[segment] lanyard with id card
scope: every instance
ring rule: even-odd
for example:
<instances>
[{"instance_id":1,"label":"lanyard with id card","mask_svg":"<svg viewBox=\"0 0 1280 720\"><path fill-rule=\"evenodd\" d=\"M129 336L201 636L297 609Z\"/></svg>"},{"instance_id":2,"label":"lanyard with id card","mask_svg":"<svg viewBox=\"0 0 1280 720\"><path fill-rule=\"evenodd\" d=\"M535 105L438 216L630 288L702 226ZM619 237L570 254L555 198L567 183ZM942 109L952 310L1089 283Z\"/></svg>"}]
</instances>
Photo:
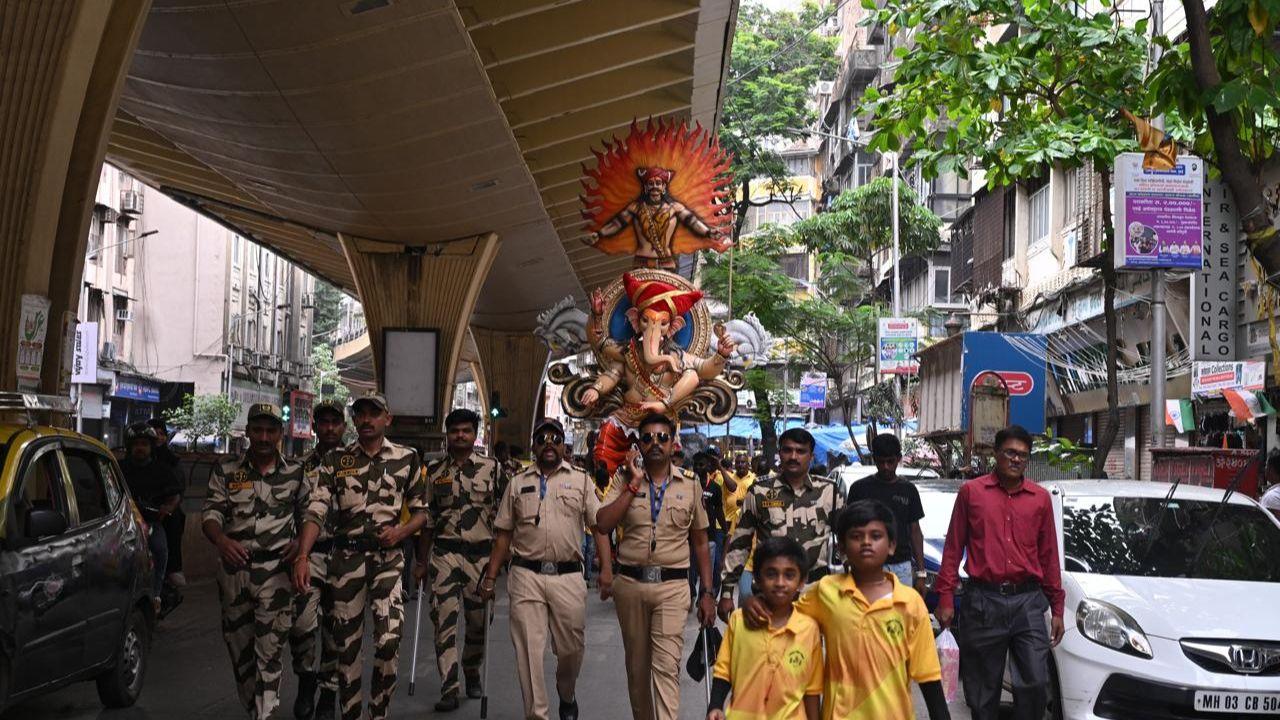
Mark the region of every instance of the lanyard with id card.
<instances>
[{"instance_id":1,"label":"lanyard with id card","mask_svg":"<svg viewBox=\"0 0 1280 720\"><path fill-rule=\"evenodd\" d=\"M651 529L651 535L650 554L656 553L656 541L657 523L665 497L666 492L670 481L669 475L662 484L660 489L656 488L652 479L647 477L649 484L650 491Z\"/></svg>"}]
</instances>

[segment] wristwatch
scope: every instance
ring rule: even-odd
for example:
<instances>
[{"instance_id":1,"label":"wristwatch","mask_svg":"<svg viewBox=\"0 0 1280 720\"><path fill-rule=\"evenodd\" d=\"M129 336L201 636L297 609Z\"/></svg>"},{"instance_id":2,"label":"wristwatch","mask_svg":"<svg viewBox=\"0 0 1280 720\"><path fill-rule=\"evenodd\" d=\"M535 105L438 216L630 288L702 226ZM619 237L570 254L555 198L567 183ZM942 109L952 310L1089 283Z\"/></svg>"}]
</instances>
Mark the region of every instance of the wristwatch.
<instances>
[{"instance_id":1,"label":"wristwatch","mask_svg":"<svg viewBox=\"0 0 1280 720\"><path fill-rule=\"evenodd\" d=\"M917 579L927 579L928 575L927 571L922 570L914 572L914 577Z\"/></svg>"}]
</instances>

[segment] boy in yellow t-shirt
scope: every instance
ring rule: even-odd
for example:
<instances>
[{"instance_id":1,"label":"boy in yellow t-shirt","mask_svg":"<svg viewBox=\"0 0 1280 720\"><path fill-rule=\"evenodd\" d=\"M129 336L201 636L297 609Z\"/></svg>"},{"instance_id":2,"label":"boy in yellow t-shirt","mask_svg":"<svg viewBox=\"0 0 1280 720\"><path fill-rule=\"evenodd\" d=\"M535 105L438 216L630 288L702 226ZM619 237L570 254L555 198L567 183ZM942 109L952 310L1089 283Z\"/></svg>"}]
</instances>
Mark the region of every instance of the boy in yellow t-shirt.
<instances>
[{"instance_id":1,"label":"boy in yellow t-shirt","mask_svg":"<svg viewBox=\"0 0 1280 720\"><path fill-rule=\"evenodd\" d=\"M706 720L819 720L819 697L823 681L823 660L820 628L813 618L793 610L793 604L807 576L806 557L802 546L788 538L771 538L760 544L754 554L756 577L769 617L768 626L755 630L745 627L742 609L730 615L724 640L719 649L713 675L712 696ZM731 694L733 699L725 711L725 700Z\"/></svg>"},{"instance_id":2,"label":"boy in yellow t-shirt","mask_svg":"<svg viewBox=\"0 0 1280 720\"><path fill-rule=\"evenodd\" d=\"M919 683L931 720L950 720L941 681L941 670L928 613L922 598L913 588L900 584L895 575L882 569L893 549L895 522L891 509L877 501L865 500L847 505L835 522L836 537L846 560L846 573L828 575L807 589L795 607L814 618L823 629L826 645L826 681L822 708L824 720L914 720L910 681Z\"/></svg>"}]
</instances>

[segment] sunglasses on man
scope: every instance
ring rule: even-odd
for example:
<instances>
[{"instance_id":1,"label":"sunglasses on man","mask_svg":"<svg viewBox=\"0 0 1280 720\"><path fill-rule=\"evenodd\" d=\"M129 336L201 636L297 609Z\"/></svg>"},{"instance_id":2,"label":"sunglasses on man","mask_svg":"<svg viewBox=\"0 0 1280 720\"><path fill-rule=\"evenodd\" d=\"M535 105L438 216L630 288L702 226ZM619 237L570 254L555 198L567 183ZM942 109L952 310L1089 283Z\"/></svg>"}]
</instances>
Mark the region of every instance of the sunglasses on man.
<instances>
[{"instance_id":1,"label":"sunglasses on man","mask_svg":"<svg viewBox=\"0 0 1280 720\"><path fill-rule=\"evenodd\" d=\"M546 445L560 445L563 441L563 436L557 433L548 432L534 436L534 444L539 446Z\"/></svg>"},{"instance_id":2,"label":"sunglasses on man","mask_svg":"<svg viewBox=\"0 0 1280 720\"><path fill-rule=\"evenodd\" d=\"M639 438L642 444L653 444L655 441L660 444L664 444L668 442L672 439L670 434L666 432L661 432L653 433L648 432L640 434Z\"/></svg>"}]
</instances>

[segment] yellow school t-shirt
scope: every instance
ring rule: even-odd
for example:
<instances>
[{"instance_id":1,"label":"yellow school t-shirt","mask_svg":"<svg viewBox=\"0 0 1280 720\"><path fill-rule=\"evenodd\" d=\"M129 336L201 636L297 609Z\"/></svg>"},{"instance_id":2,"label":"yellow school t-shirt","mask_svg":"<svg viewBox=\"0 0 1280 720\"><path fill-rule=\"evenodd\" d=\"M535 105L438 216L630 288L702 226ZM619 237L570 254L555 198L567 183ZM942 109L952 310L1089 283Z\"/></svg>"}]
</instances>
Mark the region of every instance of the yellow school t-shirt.
<instances>
[{"instance_id":1,"label":"yellow school t-shirt","mask_svg":"<svg viewBox=\"0 0 1280 720\"><path fill-rule=\"evenodd\" d=\"M749 473L744 477L739 478L733 471L725 471L721 470L717 474L716 480L720 486L722 497L725 517L730 526L729 530L730 536L737 525L741 512L742 504L751 486L755 481L756 477L753 473ZM731 492L727 488L725 481L726 476L731 476L736 484L736 490Z\"/></svg>"},{"instance_id":2,"label":"yellow school t-shirt","mask_svg":"<svg viewBox=\"0 0 1280 720\"><path fill-rule=\"evenodd\" d=\"M804 696L821 694L823 684L822 635L815 619L794 611L784 627L753 630L746 628L741 610L736 610L729 618L725 636L718 653L714 669L714 677L730 681L732 688L731 696L726 712L726 720L804 720L806 716L803 703Z\"/></svg>"},{"instance_id":3,"label":"yellow school t-shirt","mask_svg":"<svg viewBox=\"0 0 1280 720\"><path fill-rule=\"evenodd\" d=\"M923 600L912 588L900 584L892 573L885 573L894 586L891 594L872 603L865 598L847 572L827 576L804 592L796 605L797 609L814 618L822 628L826 642L826 676L823 705L823 720L911 720L915 717L910 692L910 682L924 683L941 680L941 670L927 609Z\"/></svg>"}]
</instances>

